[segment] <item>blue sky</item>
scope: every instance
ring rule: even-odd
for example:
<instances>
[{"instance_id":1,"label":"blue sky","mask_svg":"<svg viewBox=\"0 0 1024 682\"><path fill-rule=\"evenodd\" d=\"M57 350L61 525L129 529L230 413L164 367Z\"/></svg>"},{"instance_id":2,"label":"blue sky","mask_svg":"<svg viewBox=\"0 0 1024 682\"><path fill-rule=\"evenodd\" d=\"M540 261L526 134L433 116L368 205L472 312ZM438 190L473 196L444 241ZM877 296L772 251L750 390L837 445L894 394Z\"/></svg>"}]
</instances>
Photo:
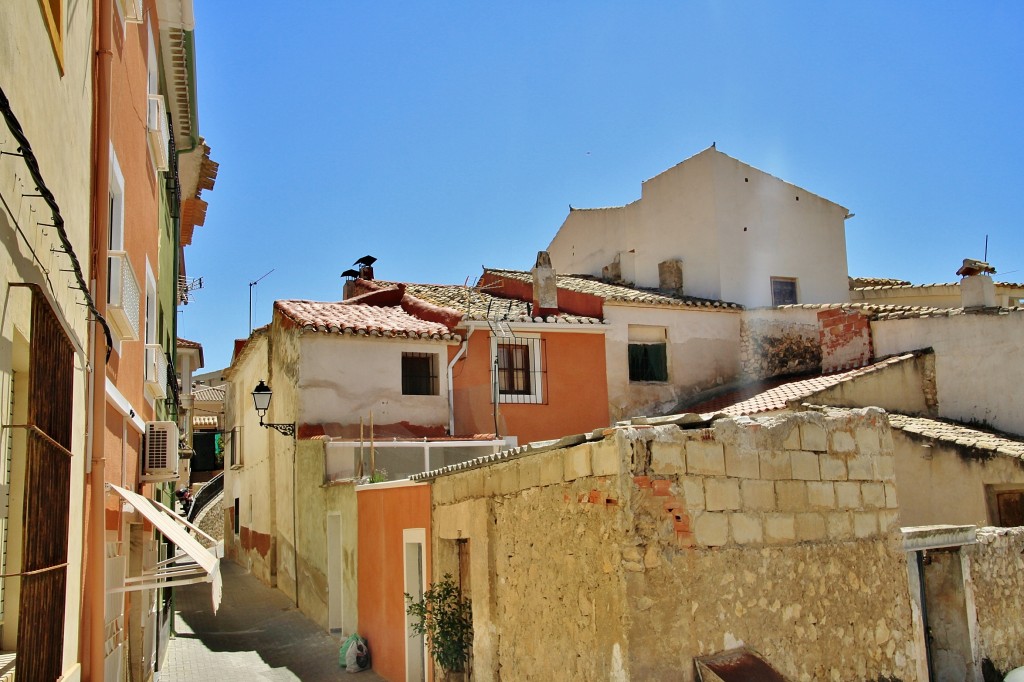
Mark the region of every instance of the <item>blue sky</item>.
<instances>
[{"instance_id":1,"label":"blue sky","mask_svg":"<svg viewBox=\"0 0 1024 682\"><path fill-rule=\"evenodd\" d=\"M244 12L238 4L204 0L195 4L200 128L221 167L205 224L185 252L189 277L204 277L204 287L179 314L179 334L203 343L208 370L228 364L233 340L248 335L250 282L273 269L253 290L253 323L266 324L275 298L341 299L342 273L360 255L375 254L378 278L460 284L487 266L529 268L563 222L569 207L621 205L638 198L642 181L710 146L847 207L857 215L846 223L850 274L899 277L918 283L953 281L962 257L982 258L986 233L998 280L1024 281L1020 199L1024 167L1024 3L616 2L355 2L261 3Z\"/></svg>"}]
</instances>

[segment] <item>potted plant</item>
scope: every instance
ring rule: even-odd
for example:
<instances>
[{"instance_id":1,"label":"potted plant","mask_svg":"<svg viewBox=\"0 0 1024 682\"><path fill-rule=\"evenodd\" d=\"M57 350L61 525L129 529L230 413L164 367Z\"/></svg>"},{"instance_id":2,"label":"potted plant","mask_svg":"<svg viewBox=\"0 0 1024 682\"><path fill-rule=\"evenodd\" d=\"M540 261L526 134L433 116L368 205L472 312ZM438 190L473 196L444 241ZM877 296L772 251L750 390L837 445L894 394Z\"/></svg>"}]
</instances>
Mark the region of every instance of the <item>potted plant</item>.
<instances>
[{"instance_id":1,"label":"potted plant","mask_svg":"<svg viewBox=\"0 0 1024 682\"><path fill-rule=\"evenodd\" d=\"M417 619L411 625L414 634L426 636L428 649L434 662L444 673L446 679L452 679L453 672L463 679L468 679L469 663L472 650L473 634L471 600L462 597L461 590L450 574L445 574L442 580L431 584L419 602L406 592L407 614Z\"/></svg>"}]
</instances>

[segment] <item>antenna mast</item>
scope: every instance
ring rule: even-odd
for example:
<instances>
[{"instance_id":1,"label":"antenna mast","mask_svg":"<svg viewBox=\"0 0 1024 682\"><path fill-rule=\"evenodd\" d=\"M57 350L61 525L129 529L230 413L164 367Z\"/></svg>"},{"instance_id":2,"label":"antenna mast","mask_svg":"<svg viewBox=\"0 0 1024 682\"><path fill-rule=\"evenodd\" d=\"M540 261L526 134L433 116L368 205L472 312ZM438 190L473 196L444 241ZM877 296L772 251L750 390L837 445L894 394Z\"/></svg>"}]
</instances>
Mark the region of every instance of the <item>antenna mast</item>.
<instances>
[{"instance_id":1,"label":"antenna mast","mask_svg":"<svg viewBox=\"0 0 1024 682\"><path fill-rule=\"evenodd\" d=\"M263 279L273 272L275 270L272 269L254 281L249 283L249 334L251 334L253 328L252 321L252 292L254 287Z\"/></svg>"}]
</instances>

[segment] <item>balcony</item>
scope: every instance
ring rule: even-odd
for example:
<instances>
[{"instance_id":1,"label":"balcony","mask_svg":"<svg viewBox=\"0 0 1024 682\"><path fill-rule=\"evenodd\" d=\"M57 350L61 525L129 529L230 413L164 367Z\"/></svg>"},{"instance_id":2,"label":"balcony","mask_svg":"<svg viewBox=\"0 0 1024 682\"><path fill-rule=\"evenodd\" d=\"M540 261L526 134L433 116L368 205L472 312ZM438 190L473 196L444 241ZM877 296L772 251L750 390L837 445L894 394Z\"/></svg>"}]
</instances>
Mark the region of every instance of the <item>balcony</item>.
<instances>
[{"instance_id":1,"label":"balcony","mask_svg":"<svg viewBox=\"0 0 1024 682\"><path fill-rule=\"evenodd\" d=\"M107 318L115 335L122 341L138 340L141 302L140 288L126 251L109 251L108 270Z\"/></svg>"},{"instance_id":2,"label":"balcony","mask_svg":"<svg viewBox=\"0 0 1024 682\"><path fill-rule=\"evenodd\" d=\"M165 398L167 393L167 362L163 347L159 344L145 344L145 384L147 392L155 398Z\"/></svg>"},{"instance_id":3,"label":"balcony","mask_svg":"<svg viewBox=\"0 0 1024 682\"><path fill-rule=\"evenodd\" d=\"M151 94L148 97L148 137L154 163L158 171L168 170L169 134L169 127L164 96Z\"/></svg>"}]
</instances>

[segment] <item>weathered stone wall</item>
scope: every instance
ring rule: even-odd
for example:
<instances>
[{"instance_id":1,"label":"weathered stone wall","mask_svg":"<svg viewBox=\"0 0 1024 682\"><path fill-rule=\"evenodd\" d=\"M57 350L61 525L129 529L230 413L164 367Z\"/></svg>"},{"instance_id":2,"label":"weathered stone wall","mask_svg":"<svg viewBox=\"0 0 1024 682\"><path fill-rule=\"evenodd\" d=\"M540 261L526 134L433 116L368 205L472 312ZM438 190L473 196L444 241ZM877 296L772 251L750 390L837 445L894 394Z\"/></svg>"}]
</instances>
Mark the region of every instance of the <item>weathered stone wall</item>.
<instances>
[{"instance_id":1,"label":"weathered stone wall","mask_svg":"<svg viewBox=\"0 0 1024 682\"><path fill-rule=\"evenodd\" d=\"M762 379L789 374L816 371L822 366L822 352L815 310L763 310L747 311L743 313L740 330L740 357L742 374L745 379Z\"/></svg>"},{"instance_id":2,"label":"weathered stone wall","mask_svg":"<svg viewBox=\"0 0 1024 682\"><path fill-rule=\"evenodd\" d=\"M905 557L899 544L891 435L883 412L870 409L798 413L766 420L719 420L710 428L684 430L672 425L608 430L605 438L566 448L517 453L521 457L437 478L433 487L437 536L468 538L478 567L473 579L474 615L478 641L486 640L488 664L474 670L478 679L693 679L693 658L746 642L794 680L916 679ZM434 575L457 571L457 561L439 552ZM485 563L475 554L486 547Z\"/></svg>"},{"instance_id":3,"label":"weathered stone wall","mask_svg":"<svg viewBox=\"0 0 1024 682\"><path fill-rule=\"evenodd\" d=\"M981 652L982 656L991 660L995 667L1004 673L1024 664L1024 581L1024 528L982 528L977 532L978 543L964 547L962 551L969 559Z\"/></svg>"}]
</instances>

